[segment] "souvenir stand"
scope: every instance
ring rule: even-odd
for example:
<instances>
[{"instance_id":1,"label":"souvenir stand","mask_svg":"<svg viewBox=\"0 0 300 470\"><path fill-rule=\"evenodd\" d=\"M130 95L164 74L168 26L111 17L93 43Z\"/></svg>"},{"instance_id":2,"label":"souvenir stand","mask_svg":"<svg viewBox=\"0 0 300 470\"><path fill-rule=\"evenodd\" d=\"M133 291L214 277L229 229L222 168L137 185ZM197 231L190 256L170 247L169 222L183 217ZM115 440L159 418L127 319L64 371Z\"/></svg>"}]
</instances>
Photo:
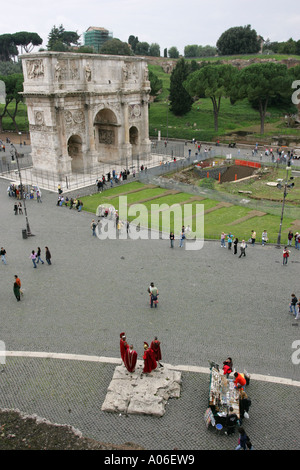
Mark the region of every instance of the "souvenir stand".
<instances>
[{"instance_id":1,"label":"souvenir stand","mask_svg":"<svg viewBox=\"0 0 300 470\"><path fill-rule=\"evenodd\" d=\"M222 426L226 428L227 416L230 412L230 408L234 409L231 413L236 414L238 419L240 418L239 399L239 393L235 386L232 378L226 378L222 371L219 370L219 366L215 363L211 363L210 371L210 378L209 397L208 408L205 413L204 419L207 427L210 425L222 430Z\"/></svg>"}]
</instances>

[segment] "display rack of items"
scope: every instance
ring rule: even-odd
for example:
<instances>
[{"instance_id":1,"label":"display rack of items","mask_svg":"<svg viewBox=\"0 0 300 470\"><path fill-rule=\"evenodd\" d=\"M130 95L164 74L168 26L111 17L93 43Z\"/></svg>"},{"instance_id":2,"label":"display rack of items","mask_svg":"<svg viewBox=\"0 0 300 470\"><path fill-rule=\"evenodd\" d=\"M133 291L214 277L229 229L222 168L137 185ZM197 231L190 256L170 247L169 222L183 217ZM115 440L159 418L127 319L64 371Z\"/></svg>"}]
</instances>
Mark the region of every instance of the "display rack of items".
<instances>
[{"instance_id":1,"label":"display rack of items","mask_svg":"<svg viewBox=\"0 0 300 470\"><path fill-rule=\"evenodd\" d=\"M208 409L207 409L204 417L207 428L211 423L212 427L218 424L226 425L227 414L231 413L236 414L238 419L240 418L239 397L239 391L235 388L233 379L227 378L219 370L217 366L212 366L210 376L209 400ZM230 407L234 410L230 412Z\"/></svg>"}]
</instances>

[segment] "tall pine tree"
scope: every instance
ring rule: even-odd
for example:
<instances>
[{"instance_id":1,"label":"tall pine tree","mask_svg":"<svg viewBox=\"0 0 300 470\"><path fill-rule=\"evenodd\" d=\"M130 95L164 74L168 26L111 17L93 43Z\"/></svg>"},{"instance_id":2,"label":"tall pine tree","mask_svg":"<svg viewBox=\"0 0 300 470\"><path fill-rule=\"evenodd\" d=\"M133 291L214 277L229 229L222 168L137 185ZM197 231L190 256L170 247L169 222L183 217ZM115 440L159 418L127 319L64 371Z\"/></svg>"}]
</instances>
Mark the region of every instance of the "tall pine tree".
<instances>
[{"instance_id":1,"label":"tall pine tree","mask_svg":"<svg viewBox=\"0 0 300 470\"><path fill-rule=\"evenodd\" d=\"M188 65L183 58L177 61L176 66L172 72L170 80L170 93L169 97L171 106L170 107L171 112L177 116L181 116L187 113L191 110L192 104L192 99L188 92L183 86L183 82L187 79L190 69Z\"/></svg>"}]
</instances>

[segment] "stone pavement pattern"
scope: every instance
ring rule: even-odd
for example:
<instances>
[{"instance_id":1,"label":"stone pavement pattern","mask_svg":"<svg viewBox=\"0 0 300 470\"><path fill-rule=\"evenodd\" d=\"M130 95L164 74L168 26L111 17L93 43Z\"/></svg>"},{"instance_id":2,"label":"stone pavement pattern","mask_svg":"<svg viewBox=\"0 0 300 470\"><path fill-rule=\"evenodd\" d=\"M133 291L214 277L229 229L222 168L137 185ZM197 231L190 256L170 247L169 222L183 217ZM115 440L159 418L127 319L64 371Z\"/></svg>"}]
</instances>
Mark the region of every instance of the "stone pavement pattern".
<instances>
[{"instance_id":1,"label":"stone pavement pattern","mask_svg":"<svg viewBox=\"0 0 300 470\"><path fill-rule=\"evenodd\" d=\"M208 360L220 362L230 355L237 370L246 368L249 372L300 380L300 369L291 362L292 342L298 339L299 332L288 312L288 305L292 291L299 295L299 270L300 252L292 251L288 266L282 266L281 251L271 246L248 247L246 258L238 259L226 249L221 249L219 242L206 242L203 249L197 252L178 249L170 250L168 241L99 240L91 235L90 223L93 215L56 207L57 196L43 191L43 204L28 200L28 217L34 237L24 240L21 232L25 225L25 217L13 215L13 201L6 195L7 181L0 180L1 223L0 230L0 245L6 247L8 266L0 265L1 337L8 351L39 351L112 357L119 358L119 332L124 331L141 359L143 352L143 342L152 340L156 334L162 343L163 363L208 367ZM0 407L17 408L26 413L35 413L54 422L73 425L88 437L117 444L131 441L150 449L233 449L238 437L217 436L206 430L203 417L207 405L209 377L204 374L182 371L182 392L180 398L170 400L163 418L106 413L101 410L116 365L79 361L7 357L6 371L0 374ZM248 389L252 402L250 419L244 424L257 449L299 449L298 388L261 382L252 380ZM51 249L53 265L40 265L35 270L29 257L31 250L41 246L43 255L46 244ZM158 311L150 311L146 288L152 280L156 282L161 293ZM25 294L18 304L12 290L14 273L20 276Z\"/></svg>"}]
</instances>

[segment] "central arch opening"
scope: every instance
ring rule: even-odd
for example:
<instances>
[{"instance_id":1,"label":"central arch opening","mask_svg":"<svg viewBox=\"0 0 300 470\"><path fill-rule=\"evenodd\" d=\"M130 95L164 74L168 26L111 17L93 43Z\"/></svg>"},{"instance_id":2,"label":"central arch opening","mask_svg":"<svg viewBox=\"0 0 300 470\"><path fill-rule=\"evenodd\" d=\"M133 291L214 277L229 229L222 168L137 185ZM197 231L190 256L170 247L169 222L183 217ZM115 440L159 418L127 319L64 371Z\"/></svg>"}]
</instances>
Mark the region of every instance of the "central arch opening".
<instances>
[{"instance_id":1,"label":"central arch opening","mask_svg":"<svg viewBox=\"0 0 300 470\"><path fill-rule=\"evenodd\" d=\"M117 154L118 142L118 130L120 126L117 121L116 115L109 109L101 109L97 114L94 121L95 137L96 150L98 151L98 161L116 158Z\"/></svg>"}]
</instances>

